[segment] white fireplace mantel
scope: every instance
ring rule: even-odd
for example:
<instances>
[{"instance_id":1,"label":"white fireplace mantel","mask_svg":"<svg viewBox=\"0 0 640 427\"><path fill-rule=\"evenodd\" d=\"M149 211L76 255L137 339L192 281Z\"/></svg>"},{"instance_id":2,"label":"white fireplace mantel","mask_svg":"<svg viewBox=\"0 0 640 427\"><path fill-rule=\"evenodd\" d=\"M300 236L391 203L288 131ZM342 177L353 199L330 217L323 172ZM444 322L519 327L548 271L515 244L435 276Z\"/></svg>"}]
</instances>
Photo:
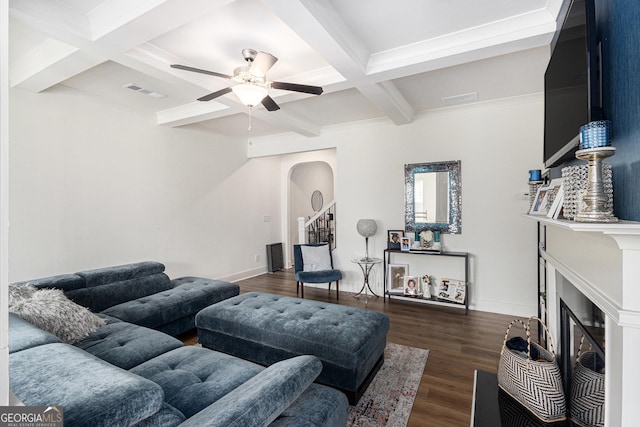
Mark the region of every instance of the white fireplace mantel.
<instances>
[{"instance_id":1,"label":"white fireplace mantel","mask_svg":"<svg viewBox=\"0 0 640 427\"><path fill-rule=\"evenodd\" d=\"M528 217L547 225L562 228L576 232L594 233L598 233L609 236L615 240L621 250L640 250L640 222L624 221L620 221L616 223L583 223L566 220L555 220L544 216L526 215Z\"/></svg>"},{"instance_id":2,"label":"white fireplace mantel","mask_svg":"<svg viewBox=\"0 0 640 427\"><path fill-rule=\"evenodd\" d=\"M637 403L640 399L640 372L637 368L637 361L640 356L640 223L624 221L611 224L591 224L526 215L546 226L545 248L540 252L546 263L548 325L556 343L560 326L559 301L557 286L558 274L567 280L604 312L606 316L605 327L606 400L605 407L607 426L637 426Z\"/></svg>"}]
</instances>

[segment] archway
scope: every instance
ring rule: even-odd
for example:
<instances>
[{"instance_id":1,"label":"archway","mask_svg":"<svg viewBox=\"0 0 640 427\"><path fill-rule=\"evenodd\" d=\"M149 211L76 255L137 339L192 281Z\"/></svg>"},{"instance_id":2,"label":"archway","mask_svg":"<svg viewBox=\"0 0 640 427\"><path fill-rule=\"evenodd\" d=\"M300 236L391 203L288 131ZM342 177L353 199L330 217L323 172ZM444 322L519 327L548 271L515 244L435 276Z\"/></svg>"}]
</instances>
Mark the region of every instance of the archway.
<instances>
[{"instance_id":1,"label":"archway","mask_svg":"<svg viewBox=\"0 0 640 427\"><path fill-rule=\"evenodd\" d=\"M288 247L288 254L287 258L292 264L292 244L298 242L298 224L297 219L300 217L308 218L314 215L316 211L312 205L312 196L315 191L319 191L322 195L322 208L335 199L335 191L334 174L332 168L327 162L321 161L311 161L298 163L292 166L289 173L288 191L287 240L292 243Z\"/></svg>"}]
</instances>

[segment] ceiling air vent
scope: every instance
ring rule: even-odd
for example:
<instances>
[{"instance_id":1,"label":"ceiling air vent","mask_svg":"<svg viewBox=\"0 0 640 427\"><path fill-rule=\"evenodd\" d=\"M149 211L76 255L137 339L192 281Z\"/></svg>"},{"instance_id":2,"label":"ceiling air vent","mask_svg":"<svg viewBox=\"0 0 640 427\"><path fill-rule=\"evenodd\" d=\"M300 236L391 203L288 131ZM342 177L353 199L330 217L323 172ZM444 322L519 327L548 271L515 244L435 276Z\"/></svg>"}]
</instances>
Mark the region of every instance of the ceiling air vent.
<instances>
[{"instance_id":1,"label":"ceiling air vent","mask_svg":"<svg viewBox=\"0 0 640 427\"><path fill-rule=\"evenodd\" d=\"M451 96L449 97L441 98L442 103L447 106L452 105L464 103L478 101L478 92L473 92L471 93L463 94Z\"/></svg>"},{"instance_id":2,"label":"ceiling air vent","mask_svg":"<svg viewBox=\"0 0 640 427\"><path fill-rule=\"evenodd\" d=\"M161 98L166 97L166 95L146 89L138 85L133 83L130 83L123 86L123 87L143 94L156 98Z\"/></svg>"}]
</instances>

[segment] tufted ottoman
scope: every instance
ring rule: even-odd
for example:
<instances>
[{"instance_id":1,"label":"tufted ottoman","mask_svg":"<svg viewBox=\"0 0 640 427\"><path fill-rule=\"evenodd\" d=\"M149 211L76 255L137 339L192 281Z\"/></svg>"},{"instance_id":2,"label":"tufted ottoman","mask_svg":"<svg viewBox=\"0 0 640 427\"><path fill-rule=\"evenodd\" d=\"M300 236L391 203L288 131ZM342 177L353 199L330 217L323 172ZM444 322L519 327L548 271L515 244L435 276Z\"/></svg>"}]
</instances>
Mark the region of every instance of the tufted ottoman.
<instances>
[{"instance_id":1,"label":"tufted ottoman","mask_svg":"<svg viewBox=\"0 0 640 427\"><path fill-rule=\"evenodd\" d=\"M333 304L263 293L251 292L234 297L212 305L200 311L196 316L199 342L205 347L221 351L264 365L270 365L278 361L305 354L315 355L323 362L323 370L316 381L344 391L352 405L356 403L383 362L383 357L390 320L383 314L377 312Z\"/></svg>"}]
</instances>

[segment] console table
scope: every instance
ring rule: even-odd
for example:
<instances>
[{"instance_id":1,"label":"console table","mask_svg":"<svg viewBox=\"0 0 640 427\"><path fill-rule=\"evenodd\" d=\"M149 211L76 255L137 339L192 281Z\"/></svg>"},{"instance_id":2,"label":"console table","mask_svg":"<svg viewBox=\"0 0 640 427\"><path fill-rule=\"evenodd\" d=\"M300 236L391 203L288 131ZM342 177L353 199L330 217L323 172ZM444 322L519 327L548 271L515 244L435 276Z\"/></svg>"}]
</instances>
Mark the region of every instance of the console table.
<instances>
[{"instance_id":1,"label":"console table","mask_svg":"<svg viewBox=\"0 0 640 427\"><path fill-rule=\"evenodd\" d=\"M408 301L421 303L438 305L461 309L464 309L467 315L469 307L469 254L465 252L440 252L418 251L406 251L391 249L384 249L383 276L385 303L387 296L390 300L392 297ZM464 263L464 280L466 287L465 303L461 304L440 299L435 296L429 298L421 297L405 296L392 293L388 291L387 274L388 265L391 263L391 259L394 254L426 256L433 257L455 257L463 259Z\"/></svg>"}]
</instances>

